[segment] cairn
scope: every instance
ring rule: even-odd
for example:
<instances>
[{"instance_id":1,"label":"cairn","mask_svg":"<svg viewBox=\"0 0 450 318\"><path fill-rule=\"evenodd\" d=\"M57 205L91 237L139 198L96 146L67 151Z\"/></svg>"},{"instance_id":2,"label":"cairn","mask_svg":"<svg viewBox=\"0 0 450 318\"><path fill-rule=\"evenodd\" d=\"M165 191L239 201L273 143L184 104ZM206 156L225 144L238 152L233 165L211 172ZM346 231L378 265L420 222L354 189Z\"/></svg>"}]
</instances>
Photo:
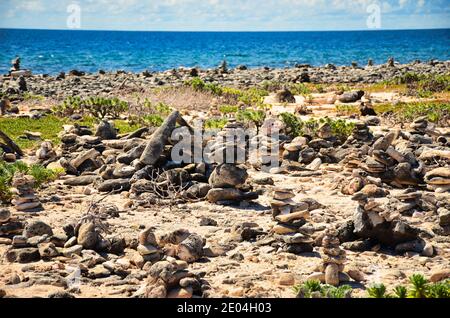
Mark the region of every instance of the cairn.
<instances>
[{"instance_id":1,"label":"cairn","mask_svg":"<svg viewBox=\"0 0 450 318\"><path fill-rule=\"evenodd\" d=\"M148 298L183 298L187 299L194 298L205 298L209 295L207 291L211 288L208 282L199 276L189 271L187 262L178 260L172 257L166 257L166 259L155 263L149 269L149 277L142 289L137 292L137 297Z\"/></svg>"},{"instance_id":2,"label":"cairn","mask_svg":"<svg viewBox=\"0 0 450 318\"><path fill-rule=\"evenodd\" d=\"M291 189L281 188L276 187L274 190L273 200L271 202L272 214L277 223L271 230L277 240L281 242L283 250L289 253L298 254L313 251L313 241L307 232L301 228L306 224L306 219L309 218L310 205L306 202L295 203L292 199L296 196Z\"/></svg>"},{"instance_id":3,"label":"cairn","mask_svg":"<svg viewBox=\"0 0 450 318\"><path fill-rule=\"evenodd\" d=\"M322 240L322 252L323 270L325 283L334 286L338 286L341 281L348 281L349 278L343 279L344 274L346 276L343 272L345 266L346 254L344 250L340 247L340 243L336 229L327 229L324 236Z\"/></svg>"},{"instance_id":4,"label":"cairn","mask_svg":"<svg viewBox=\"0 0 450 318\"><path fill-rule=\"evenodd\" d=\"M57 155L53 148L53 145L51 141L44 141L36 152L36 156L39 161L42 162L47 160L54 159Z\"/></svg>"},{"instance_id":5,"label":"cairn","mask_svg":"<svg viewBox=\"0 0 450 318\"><path fill-rule=\"evenodd\" d=\"M24 226L22 222L17 222L19 221L14 220L9 209L3 208L1 209L0 210L0 241L4 243L5 244L10 244L11 242L10 237L15 236L13 235L21 234Z\"/></svg>"},{"instance_id":6,"label":"cairn","mask_svg":"<svg viewBox=\"0 0 450 318\"><path fill-rule=\"evenodd\" d=\"M346 257L346 252L340 246L340 241L338 237L338 231L333 228L328 228L324 234L321 245L322 246L321 251L322 264L318 267L317 271L309 276L306 280L316 280L336 287L343 282L348 282L350 278L348 274L344 273Z\"/></svg>"},{"instance_id":7,"label":"cairn","mask_svg":"<svg viewBox=\"0 0 450 318\"><path fill-rule=\"evenodd\" d=\"M36 209L41 207L41 203L35 193L34 189L35 181L34 177L20 173L16 173L13 178L12 183L12 191L14 195L12 202L17 211L27 211Z\"/></svg>"},{"instance_id":8,"label":"cairn","mask_svg":"<svg viewBox=\"0 0 450 318\"><path fill-rule=\"evenodd\" d=\"M434 191L438 193L450 192L450 168L446 167L440 167L442 168L437 168L430 171L425 175L424 179L426 183L429 190Z\"/></svg>"},{"instance_id":9,"label":"cairn","mask_svg":"<svg viewBox=\"0 0 450 318\"><path fill-rule=\"evenodd\" d=\"M249 154L249 161L255 169L270 173L270 169L276 166L278 167L283 158L283 145L286 136L278 134L283 126L282 122L276 119L270 118L271 119L266 119L259 131L258 135L254 136L251 140L251 145L255 146Z\"/></svg>"},{"instance_id":10,"label":"cairn","mask_svg":"<svg viewBox=\"0 0 450 318\"><path fill-rule=\"evenodd\" d=\"M354 228L353 232L358 238L367 239L371 239L386 246L394 247L400 244L417 240L419 232L416 228L411 227L408 223L403 220L400 213L388 205L385 208L379 201L372 199L368 199L367 195L361 192L357 192L351 199L358 202L358 206L353 216L353 220Z\"/></svg>"},{"instance_id":11,"label":"cairn","mask_svg":"<svg viewBox=\"0 0 450 318\"><path fill-rule=\"evenodd\" d=\"M178 230L156 237L152 228L148 228L141 232L138 238L139 244L137 250L148 264L149 277L138 296L149 298L182 298L205 297L204 291L209 288L209 284L198 276L188 271L188 264L195 262L203 256L203 251L206 241L200 236L183 229Z\"/></svg>"},{"instance_id":12,"label":"cairn","mask_svg":"<svg viewBox=\"0 0 450 318\"><path fill-rule=\"evenodd\" d=\"M248 156L245 146L249 143L244 134L243 125L234 121L230 121L222 131L218 133L217 138L208 143L207 148L211 151L208 155L210 162L217 164L216 168L214 169L209 178L209 184L212 189L208 191L207 198L211 203L229 203L254 200L258 198L258 194L251 191L246 184L248 178L247 167L244 165ZM232 153L233 157L229 158Z\"/></svg>"}]
</instances>

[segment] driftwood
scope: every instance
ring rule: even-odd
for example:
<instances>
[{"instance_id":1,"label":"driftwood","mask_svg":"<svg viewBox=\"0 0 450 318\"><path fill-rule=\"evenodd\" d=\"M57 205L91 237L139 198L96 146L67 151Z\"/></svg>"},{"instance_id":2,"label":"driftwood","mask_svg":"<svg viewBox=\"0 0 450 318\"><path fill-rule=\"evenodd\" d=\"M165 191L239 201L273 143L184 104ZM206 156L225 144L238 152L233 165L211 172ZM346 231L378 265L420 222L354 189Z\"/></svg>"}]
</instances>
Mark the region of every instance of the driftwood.
<instances>
[{"instance_id":1,"label":"driftwood","mask_svg":"<svg viewBox=\"0 0 450 318\"><path fill-rule=\"evenodd\" d=\"M159 127L151 137L140 159L141 163L145 165L154 165L159 159L164 150L165 145L167 144L172 133L175 128L177 123L182 126L186 126L192 131L190 127L182 117L178 111L175 111L170 114L161 127Z\"/></svg>"},{"instance_id":2,"label":"driftwood","mask_svg":"<svg viewBox=\"0 0 450 318\"><path fill-rule=\"evenodd\" d=\"M0 129L0 137L5 143L5 144L20 156L23 156L24 154L20 147L13 141L2 131Z\"/></svg>"}]
</instances>

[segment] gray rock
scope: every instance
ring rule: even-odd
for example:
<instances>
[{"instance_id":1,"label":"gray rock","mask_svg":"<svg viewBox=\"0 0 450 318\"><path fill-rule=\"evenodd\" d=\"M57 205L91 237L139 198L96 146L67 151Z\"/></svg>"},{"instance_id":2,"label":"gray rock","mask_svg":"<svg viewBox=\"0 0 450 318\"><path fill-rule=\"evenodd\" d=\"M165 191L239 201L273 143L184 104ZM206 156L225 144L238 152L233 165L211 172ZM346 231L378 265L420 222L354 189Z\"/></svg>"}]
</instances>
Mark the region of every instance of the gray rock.
<instances>
[{"instance_id":1,"label":"gray rock","mask_svg":"<svg viewBox=\"0 0 450 318\"><path fill-rule=\"evenodd\" d=\"M254 192L250 192L246 193L238 189L228 188L214 188L209 191L207 195L208 202L215 203L222 201L248 201L255 200L259 197L258 193Z\"/></svg>"},{"instance_id":2,"label":"gray rock","mask_svg":"<svg viewBox=\"0 0 450 318\"><path fill-rule=\"evenodd\" d=\"M444 208L440 208L438 209L439 219L439 225L444 226L450 225L450 210Z\"/></svg>"},{"instance_id":3,"label":"gray rock","mask_svg":"<svg viewBox=\"0 0 450 318\"><path fill-rule=\"evenodd\" d=\"M110 122L105 120L102 120L96 129L95 136L100 137L100 138L105 140L112 139L116 139L117 137L117 131L113 123Z\"/></svg>"},{"instance_id":4,"label":"gray rock","mask_svg":"<svg viewBox=\"0 0 450 318\"><path fill-rule=\"evenodd\" d=\"M40 260L40 256L39 251L37 248L24 248L20 249L13 249L9 250L5 253L5 257L8 262L28 263L35 262Z\"/></svg>"},{"instance_id":5,"label":"gray rock","mask_svg":"<svg viewBox=\"0 0 450 318\"><path fill-rule=\"evenodd\" d=\"M183 126L188 126L178 111L173 111L167 118L161 127L153 134L146 147L140 159L141 163L145 165L154 165L159 159L164 150L164 148L177 124L178 123Z\"/></svg>"},{"instance_id":6,"label":"gray rock","mask_svg":"<svg viewBox=\"0 0 450 318\"><path fill-rule=\"evenodd\" d=\"M208 193L211 189L211 185L203 183L199 183L194 185L184 192L184 197L195 200L205 198Z\"/></svg>"},{"instance_id":7,"label":"gray rock","mask_svg":"<svg viewBox=\"0 0 450 318\"><path fill-rule=\"evenodd\" d=\"M130 190L131 185L130 183L130 179L113 179L111 180L107 180L97 185L97 189L101 192L122 191L126 191Z\"/></svg>"},{"instance_id":8,"label":"gray rock","mask_svg":"<svg viewBox=\"0 0 450 318\"><path fill-rule=\"evenodd\" d=\"M46 234L50 236L54 235L53 234L52 228L47 224L41 221L30 221L25 227L23 232L23 236L29 238L37 236L41 236Z\"/></svg>"},{"instance_id":9,"label":"gray rock","mask_svg":"<svg viewBox=\"0 0 450 318\"><path fill-rule=\"evenodd\" d=\"M38 245L38 250L40 255L42 259L49 259L55 257L59 255L59 252L53 243L42 243Z\"/></svg>"},{"instance_id":10,"label":"gray rock","mask_svg":"<svg viewBox=\"0 0 450 318\"><path fill-rule=\"evenodd\" d=\"M73 186L84 186L89 185L95 182L98 177L97 175L88 175L84 176L81 176L68 179L64 181L65 186L66 185Z\"/></svg>"},{"instance_id":11,"label":"gray rock","mask_svg":"<svg viewBox=\"0 0 450 318\"><path fill-rule=\"evenodd\" d=\"M231 164L221 164L213 171L209 179L209 184L214 188L232 188L239 187L245 184L248 177L248 174L245 168L241 167Z\"/></svg>"},{"instance_id":12,"label":"gray rock","mask_svg":"<svg viewBox=\"0 0 450 318\"><path fill-rule=\"evenodd\" d=\"M78 244L82 245L84 249L91 249L93 250L96 246L99 240L99 236L96 230L95 224L91 222L87 223L85 223L81 225L78 232L78 236L77 240Z\"/></svg>"},{"instance_id":13,"label":"gray rock","mask_svg":"<svg viewBox=\"0 0 450 318\"><path fill-rule=\"evenodd\" d=\"M347 92L343 94L339 97L339 101L342 103L352 103L357 101L361 99L364 95L365 94L364 91L356 91L352 92Z\"/></svg>"},{"instance_id":14,"label":"gray rock","mask_svg":"<svg viewBox=\"0 0 450 318\"><path fill-rule=\"evenodd\" d=\"M11 217L11 214L9 210L5 208L1 208L3 209L0 209L0 223L5 223L9 221Z\"/></svg>"}]
</instances>

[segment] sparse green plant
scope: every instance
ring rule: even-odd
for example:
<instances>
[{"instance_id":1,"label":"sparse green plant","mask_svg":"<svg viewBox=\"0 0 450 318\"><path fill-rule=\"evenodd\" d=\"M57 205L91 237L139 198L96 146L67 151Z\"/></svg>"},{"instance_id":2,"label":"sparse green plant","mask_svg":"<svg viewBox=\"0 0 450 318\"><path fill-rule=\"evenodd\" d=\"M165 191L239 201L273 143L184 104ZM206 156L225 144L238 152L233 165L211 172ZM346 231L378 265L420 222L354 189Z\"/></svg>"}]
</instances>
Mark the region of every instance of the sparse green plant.
<instances>
[{"instance_id":1,"label":"sparse green plant","mask_svg":"<svg viewBox=\"0 0 450 318\"><path fill-rule=\"evenodd\" d=\"M198 77L194 77L194 78L185 82L185 85L192 87L194 90L199 91L203 91L212 93L214 95L221 96L223 92L223 91L220 85L212 83L205 83L202 79Z\"/></svg>"},{"instance_id":2,"label":"sparse green plant","mask_svg":"<svg viewBox=\"0 0 450 318\"><path fill-rule=\"evenodd\" d=\"M70 116L77 113L84 115L84 114L88 114L98 119L102 119L108 116L115 118L119 118L122 113L128 111L129 107L128 102L115 98L91 97L84 99L78 96L66 98L63 103L52 108L53 114L63 117Z\"/></svg>"},{"instance_id":3,"label":"sparse green plant","mask_svg":"<svg viewBox=\"0 0 450 318\"><path fill-rule=\"evenodd\" d=\"M291 93L295 95L299 95L307 97L308 96L312 93L311 89L305 84L301 83L298 83L291 85L290 88Z\"/></svg>"},{"instance_id":4,"label":"sparse green plant","mask_svg":"<svg viewBox=\"0 0 450 318\"><path fill-rule=\"evenodd\" d=\"M428 291L428 282L423 275L419 274L415 274L410 277L410 282L412 286L408 293L411 298L426 298Z\"/></svg>"},{"instance_id":5,"label":"sparse green plant","mask_svg":"<svg viewBox=\"0 0 450 318\"><path fill-rule=\"evenodd\" d=\"M239 107L238 106L228 105L222 105L218 108L221 113L225 115L232 114L234 114L238 112L239 111Z\"/></svg>"},{"instance_id":6,"label":"sparse green plant","mask_svg":"<svg viewBox=\"0 0 450 318\"><path fill-rule=\"evenodd\" d=\"M219 129L223 129L228 122L228 119L226 118L212 118L214 119L210 119L206 120L204 125L205 127L205 129L212 129L214 130Z\"/></svg>"},{"instance_id":7,"label":"sparse green plant","mask_svg":"<svg viewBox=\"0 0 450 318\"><path fill-rule=\"evenodd\" d=\"M345 285L337 287L331 286L332 285L323 284L319 281L315 280L310 280L312 281L307 281L302 284L294 286L293 290L299 297L304 298L312 298L314 294L318 294L324 298L350 298L353 290L351 286Z\"/></svg>"},{"instance_id":8,"label":"sparse green plant","mask_svg":"<svg viewBox=\"0 0 450 318\"><path fill-rule=\"evenodd\" d=\"M246 123L250 123L254 124L257 129L258 132L260 130L259 129L265 121L266 115L265 111L262 110L246 109L247 110L239 111L236 116L237 120L242 121Z\"/></svg>"},{"instance_id":9,"label":"sparse green plant","mask_svg":"<svg viewBox=\"0 0 450 318\"><path fill-rule=\"evenodd\" d=\"M125 101L123 101L117 98L91 97L83 101L83 108L85 108L89 114L96 118L102 119L108 116L115 118L119 118L122 113L126 112L129 108L129 104Z\"/></svg>"},{"instance_id":10,"label":"sparse green plant","mask_svg":"<svg viewBox=\"0 0 450 318\"><path fill-rule=\"evenodd\" d=\"M12 180L16 172L20 172L25 174L29 174L35 178L35 188L39 188L44 184L49 182L55 180L62 171L58 171L47 169L42 166L37 164L29 166L21 161L17 161L13 163L7 163L0 159L0 200L6 203L10 201L12 197L12 194L10 189Z\"/></svg>"},{"instance_id":11,"label":"sparse green plant","mask_svg":"<svg viewBox=\"0 0 450 318\"><path fill-rule=\"evenodd\" d=\"M152 103L149 99L145 99L144 102L144 106L146 110L146 113L156 114L158 115L165 116L169 115L172 111L172 108L168 105L164 103L161 102L157 103Z\"/></svg>"},{"instance_id":12,"label":"sparse green plant","mask_svg":"<svg viewBox=\"0 0 450 318\"><path fill-rule=\"evenodd\" d=\"M368 288L367 287L367 292L370 298L389 298L389 295L387 294L387 290L385 285L383 284L375 284Z\"/></svg>"},{"instance_id":13,"label":"sparse green plant","mask_svg":"<svg viewBox=\"0 0 450 318\"><path fill-rule=\"evenodd\" d=\"M398 298L407 298L407 294L408 292L406 287L402 286L396 286L394 290L395 296Z\"/></svg>"},{"instance_id":14,"label":"sparse green plant","mask_svg":"<svg viewBox=\"0 0 450 318\"><path fill-rule=\"evenodd\" d=\"M260 85L262 89L266 91L271 92L279 90L283 88L283 83L280 83L282 82L271 80L273 81L265 80Z\"/></svg>"}]
</instances>

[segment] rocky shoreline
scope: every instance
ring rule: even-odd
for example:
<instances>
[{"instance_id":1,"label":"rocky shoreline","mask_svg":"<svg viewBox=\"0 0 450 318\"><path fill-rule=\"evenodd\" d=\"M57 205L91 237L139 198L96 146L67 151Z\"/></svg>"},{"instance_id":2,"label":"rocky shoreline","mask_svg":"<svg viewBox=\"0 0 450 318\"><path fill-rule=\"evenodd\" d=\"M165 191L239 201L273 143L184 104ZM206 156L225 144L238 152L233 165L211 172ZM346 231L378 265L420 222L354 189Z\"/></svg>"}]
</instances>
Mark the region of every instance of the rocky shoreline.
<instances>
[{"instance_id":1,"label":"rocky shoreline","mask_svg":"<svg viewBox=\"0 0 450 318\"><path fill-rule=\"evenodd\" d=\"M296 83L339 84L372 84L394 79L407 73L413 73L421 75L442 75L450 73L450 61L436 61L422 62L418 61L407 64L399 64L390 59L386 64L378 65L371 65L370 60L367 66L359 66L355 64L351 66L337 66L330 64L319 67L315 67L305 64L300 64L293 68L275 69L269 67L253 69L248 69L244 66L240 66L234 69L228 69L225 64L215 69L180 68L161 72L154 72L146 71L139 73L134 73L122 71L110 72L101 71L91 74L76 70L54 76L44 74L36 75L30 75L27 71L13 76L5 75L0 78L0 91L12 94L25 89L32 94L61 99L67 96L84 95L104 95L119 94L126 89L139 92L154 88L165 86L181 86L185 81L197 76L201 78L207 83L214 83L224 86L242 88L258 86L265 82Z\"/></svg>"}]
</instances>

